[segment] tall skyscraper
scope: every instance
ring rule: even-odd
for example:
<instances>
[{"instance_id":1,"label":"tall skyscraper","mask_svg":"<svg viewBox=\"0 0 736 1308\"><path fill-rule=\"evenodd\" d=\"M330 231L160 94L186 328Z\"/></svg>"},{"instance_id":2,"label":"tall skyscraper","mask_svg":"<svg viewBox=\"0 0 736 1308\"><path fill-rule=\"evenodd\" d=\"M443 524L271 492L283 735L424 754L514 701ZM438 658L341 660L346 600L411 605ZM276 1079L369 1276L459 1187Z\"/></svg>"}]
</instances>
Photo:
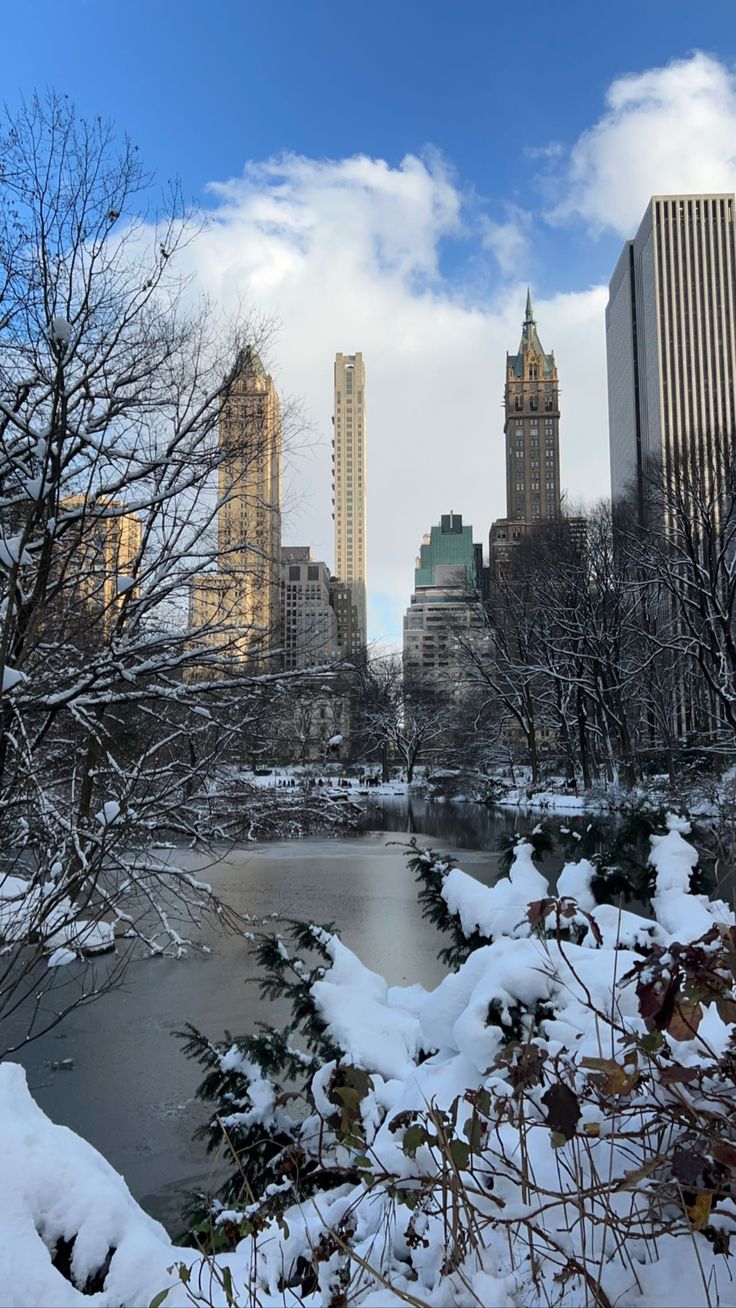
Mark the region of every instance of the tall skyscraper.
<instances>
[{"instance_id":1,"label":"tall skyscraper","mask_svg":"<svg viewBox=\"0 0 736 1308\"><path fill-rule=\"evenodd\" d=\"M496 576L509 565L515 548L521 539L541 523L561 518L559 439L559 383L554 353L545 353L539 338L529 289L520 343L516 354L507 354L504 396L504 420L506 479L506 518L495 521L491 526L489 540L491 572Z\"/></svg>"},{"instance_id":2,"label":"tall skyscraper","mask_svg":"<svg viewBox=\"0 0 736 1308\"><path fill-rule=\"evenodd\" d=\"M614 501L633 494L640 517L645 514L648 468L657 464L668 484L680 461L694 458L710 465L718 444L733 440L736 433L735 398L736 371L735 306L736 248L734 242L734 196L729 194L680 196L652 197L634 239L626 242L610 282L606 322L611 482Z\"/></svg>"},{"instance_id":3,"label":"tall skyscraper","mask_svg":"<svg viewBox=\"0 0 736 1308\"><path fill-rule=\"evenodd\" d=\"M520 345L516 354L507 355L504 400L505 417L504 426L506 453L507 519L532 524L558 517L560 513L559 422L558 376L554 353L546 354L540 342L534 317L530 291L528 291Z\"/></svg>"},{"instance_id":4,"label":"tall skyscraper","mask_svg":"<svg viewBox=\"0 0 736 1308\"><path fill-rule=\"evenodd\" d=\"M335 575L339 581L350 586L358 616L361 646L367 641L366 600L366 415L365 370L362 354L345 355L338 353L335 360L334 374L333 449L333 498Z\"/></svg>"},{"instance_id":5,"label":"tall skyscraper","mask_svg":"<svg viewBox=\"0 0 736 1308\"><path fill-rule=\"evenodd\" d=\"M190 621L195 628L220 623L224 632L213 641L241 659L269 657L280 643L281 535L281 423L278 393L257 352L248 346L239 356L220 416L219 441L222 456L218 473L218 489L221 506L218 512L218 571L204 574L194 583Z\"/></svg>"}]
</instances>

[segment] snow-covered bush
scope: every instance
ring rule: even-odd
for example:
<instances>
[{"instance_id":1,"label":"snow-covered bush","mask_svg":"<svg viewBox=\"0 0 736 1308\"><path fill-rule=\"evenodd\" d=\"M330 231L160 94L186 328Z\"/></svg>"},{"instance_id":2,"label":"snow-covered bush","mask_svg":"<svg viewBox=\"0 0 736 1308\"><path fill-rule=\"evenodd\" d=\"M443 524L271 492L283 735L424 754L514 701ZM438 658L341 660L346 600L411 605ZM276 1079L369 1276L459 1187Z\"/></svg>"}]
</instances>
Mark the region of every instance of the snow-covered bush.
<instances>
[{"instance_id":1,"label":"snow-covered bush","mask_svg":"<svg viewBox=\"0 0 736 1308\"><path fill-rule=\"evenodd\" d=\"M688 825L671 816L666 833L651 839L652 919L597 901L591 887L598 871L585 857L564 867L555 897L533 863L531 844L519 843L507 877L488 888L430 853L413 853L427 912L454 934L453 969L430 994L418 986L390 987L344 946L330 929L293 925L289 934L264 937L258 943L265 993L291 1001L291 1023L219 1046L193 1034L189 1045L209 1070L202 1092L217 1104L209 1128L213 1145L225 1136L237 1163L222 1195L201 1210L197 1233L216 1249L233 1248L248 1272L234 1289L235 1303L377 1304L651 1304L672 1301L661 1267L676 1268L683 1302L736 1304L726 1255L735 1226L736 1132L733 1127L736 924L728 905L691 892L690 879L698 856L686 839Z\"/></svg>"},{"instance_id":2,"label":"snow-covered bush","mask_svg":"<svg viewBox=\"0 0 736 1308\"><path fill-rule=\"evenodd\" d=\"M5 1301L12 1305L220 1305L384 1308L390 1304L590 1308L736 1304L729 1254L736 1229L736 1127L732 1118L736 1069L736 920L726 905L692 892L694 856L686 825L672 817L650 848L655 914L652 919L595 902L592 865L584 858L566 865L553 898L522 841L507 877L487 888L429 853L416 852L452 920L473 945L434 990L391 986L364 966L330 928L298 924L257 940L265 995L290 1002L290 1020L217 1045L190 1031L190 1047L208 1069L202 1092L215 1104L208 1132L234 1162L226 1186L216 1200L202 1201L191 1247L178 1249L132 1202L123 1183L87 1144L46 1120L29 1100L16 1068L0 1067L0 1166L5 1183L0 1218L0 1264Z\"/></svg>"}]
</instances>

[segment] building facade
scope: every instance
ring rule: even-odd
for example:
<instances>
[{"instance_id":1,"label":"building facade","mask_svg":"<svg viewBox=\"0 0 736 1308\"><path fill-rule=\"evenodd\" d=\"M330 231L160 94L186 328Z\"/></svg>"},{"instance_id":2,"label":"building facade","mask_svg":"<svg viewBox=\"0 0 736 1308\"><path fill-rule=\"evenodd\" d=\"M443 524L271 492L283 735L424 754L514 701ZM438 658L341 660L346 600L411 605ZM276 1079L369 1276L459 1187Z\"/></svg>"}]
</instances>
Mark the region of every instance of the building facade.
<instances>
[{"instance_id":1,"label":"building facade","mask_svg":"<svg viewBox=\"0 0 736 1308\"><path fill-rule=\"evenodd\" d=\"M353 591L351 586L335 577L330 577L329 599L336 618L337 658L357 665L363 658L365 646L359 621L358 610L353 598Z\"/></svg>"},{"instance_id":2,"label":"building facade","mask_svg":"<svg viewBox=\"0 0 736 1308\"><path fill-rule=\"evenodd\" d=\"M308 545L281 548L281 626L284 669L291 670L322 666L336 660L338 652L338 629L336 615L330 601L330 572L326 563L313 560Z\"/></svg>"},{"instance_id":3,"label":"building facade","mask_svg":"<svg viewBox=\"0 0 736 1308\"><path fill-rule=\"evenodd\" d=\"M366 398L365 369L362 353L346 355L337 353L334 367L333 450L333 500L335 577L351 587L362 645L367 642L367 524L366 515L367 493L366 470Z\"/></svg>"},{"instance_id":4,"label":"building facade","mask_svg":"<svg viewBox=\"0 0 736 1308\"><path fill-rule=\"evenodd\" d=\"M449 680L456 682L459 662L458 642L472 636L480 627L476 603L478 582L477 571L478 547L473 544L471 526L463 524L462 516L451 511L424 536L416 563L413 594L403 622L403 659L407 678L435 684Z\"/></svg>"},{"instance_id":5,"label":"building facade","mask_svg":"<svg viewBox=\"0 0 736 1308\"><path fill-rule=\"evenodd\" d=\"M504 396L504 421L506 484L506 517L492 524L489 540L491 570L494 575L505 565L518 541L537 525L560 518L561 512L559 437L559 381L554 353L546 353L539 338L529 290L520 343L516 354L507 354Z\"/></svg>"},{"instance_id":6,"label":"building facade","mask_svg":"<svg viewBox=\"0 0 736 1308\"><path fill-rule=\"evenodd\" d=\"M648 477L662 475L669 484L680 461L694 458L707 466L718 462L718 450L736 434L735 389L736 382L734 198L732 194L653 196L634 238L626 242L611 279L606 314L607 367L612 496L615 502L632 496L640 517L644 517Z\"/></svg>"},{"instance_id":7,"label":"building facade","mask_svg":"<svg viewBox=\"0 0 736 1308\"><path fill-rule=\"evenodd\" d=\"M217 570L197 578L191 593L190 626L200 631L214 623L219 629L204 639L241 660L279 658L280 639L281 593L281 422L279 398L272 378L267 374L257 352L249 347L239 355L220 415L219 430L220 462L218 472L219 508L217 518L218 544Z\"/></svg>"},{"instance_id":8,"label":"building facade","mask_svg":"<svg viewBox=\"0 0 736 1308\"><path fill-rule=\"evenodd\" d=\"M132 574L136 569L141 549L142 531L139 516L127 511L124 501L97 496L73 495L64 498L60 504L64 512L75 520L69 530L79 536L74 552L74 584L80 595L88 617L99 618L104 634L114 625L124 595L138 590Z\"/></svg>"}]
</instances>

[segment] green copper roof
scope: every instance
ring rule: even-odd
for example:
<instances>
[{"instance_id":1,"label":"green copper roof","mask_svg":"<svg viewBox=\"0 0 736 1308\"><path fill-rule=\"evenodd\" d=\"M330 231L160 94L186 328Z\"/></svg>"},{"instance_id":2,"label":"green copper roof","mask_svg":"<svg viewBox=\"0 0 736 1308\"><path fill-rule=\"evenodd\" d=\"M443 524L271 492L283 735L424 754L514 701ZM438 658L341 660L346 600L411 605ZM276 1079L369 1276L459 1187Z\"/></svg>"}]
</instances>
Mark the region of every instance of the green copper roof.
<instances>
[{"instance_id":1,"label":"green copper roof","mask_svg":"<svg viewBox=\"0 0 736 1308\"><path fill-rule=\"evenodd\" d=\"M468 583L475 586L475 559L472 535L472 526L463 524L462 515L452 513L442 515L440 523L432 526L429 542L421 544L419 565L415 570L415 590L421 588L435 585L435 570L438 565L465 566Z\"/></svg>"},{"instance_id":2,"label":"green copper roof","mask_svg":"<svg viewBox=\"0 0 736 1308\"><path fill-rule=\"evenodd\" d=\"M238 353L235 365L233 371L233 375L244 374L250 374L254 373L264 378L267 374L259 354L252 346L248 345L241 349Z\"/></svg>"}]
</instances>

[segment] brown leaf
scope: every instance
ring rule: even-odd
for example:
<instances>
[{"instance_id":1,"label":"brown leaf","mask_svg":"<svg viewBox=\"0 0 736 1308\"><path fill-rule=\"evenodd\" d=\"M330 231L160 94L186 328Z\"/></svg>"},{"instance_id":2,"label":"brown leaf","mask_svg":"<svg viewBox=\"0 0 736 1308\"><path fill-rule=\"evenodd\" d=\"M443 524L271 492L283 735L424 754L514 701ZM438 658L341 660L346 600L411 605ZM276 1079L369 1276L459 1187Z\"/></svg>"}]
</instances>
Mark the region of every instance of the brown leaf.
<instances>
[{"instance_id":1,"label":"brown leaf","mask_svg":"<svg viewBox=\"0 0 736 1308\"><path fill-rule=\"evenodd\" d=\"M536 1045L525 1045L515 1063L510 1066L509 1073L509 1079L515 1091L527 1089L531 1086L539 1084L543 1067L548 1055L546 1051L541 1049Z\"/></svg>"},{"instance_id":2,"label":"brown leaf","mask_svg":"<svg viewBox=\"0 0 736 1308\"><path fill-rule=\"evenodd\" d=\"M560 1134L567 1140L572 1139L576 1132L577 1126L581 1116L581 1111L577 1095L568 1087L561 1083L556 1083L549 1088L542 1097L542 1101L547 1108L547 1124L553 1132Z\"/></svg>"},{"instance_id":3,"label":"brown leaf","mask_svg":"<svg viewBox=\"0 0 736 1308\"><path fill-rule=\"evenodd\" d=\"M710 1153L715 1160L733 1171L736 1171L736 1146L726 1141L716 1141L710 1148Z\"/></svg>"},{"instance_id":4,"label":"brown leaf","mask_svg":"<svg viewBox=\"0 0 736 1308\"><path fill-rule=\"evenodd\" d=\"M716 1001L716 1007L720 1017L726 1024L731 1025L736 1023L736 1000L726 996L721 996Z\"/></svg>"},{"instance_id":5,"label":"brown leaf","mask_svg":"<svg viewBox=\"0 0 736 1308\"><path fill-rule=\"evenodd\" d=\"M674 1010L676 997L680 982L679 974L672 977L666 985L655 982L637 985L637 994L641 1016L649 1023L653 1024L657 1030L664 1030L668 1028Z\"/></svg>"},{"instance_id":6,"label":"brown leaf","mask_svg":"<svg viewBox=\"0 0 736 1308\"><path fill-rule=\"evenodd\" d=\"M556 901L552 898L547 897L540 900L529 903L527 910L527 919L533 927L538 926L544 922L550 910Z\"/></svg>"},{"instance_id":7,"label":"brown leaf","mask_svg":"<svg viewBox=\"0 0 736 1308\"><path fill-rule=\"evenodd\" d=\"M699 1074L698 1069L694 1067L685 1067L677 1062L673 1062L672 1064L660 1069L659 1078L662 1084L688 1083L697 1079Z\"/></svg>"},{"instance_id":8,"label":"brown leaf","mask_svg":"<svg viewBox=\"0 0 736 1308\"><path fill-rule=\"evenodd\" d=\"M674 1013L667 1026L667 1032L673 1039L684 1041L692 1039L697 1032L703 1015L702 1005L684 999L677 1003Z\"/></svg>"},{"instance_id":9,"label":"brown leaf","mask_svg":"<svg viewBox=\"0 0 736 1308\"><path fill-rule=\"evenodd\" d=\"M636 1065L622 1066L613 1059L588 1057L581 1060L581 1065L592 1072L597 1085L604 1095L628 1095L634 1089L640 1078L640 1074Z\"/></svg>"}]
</instances>

